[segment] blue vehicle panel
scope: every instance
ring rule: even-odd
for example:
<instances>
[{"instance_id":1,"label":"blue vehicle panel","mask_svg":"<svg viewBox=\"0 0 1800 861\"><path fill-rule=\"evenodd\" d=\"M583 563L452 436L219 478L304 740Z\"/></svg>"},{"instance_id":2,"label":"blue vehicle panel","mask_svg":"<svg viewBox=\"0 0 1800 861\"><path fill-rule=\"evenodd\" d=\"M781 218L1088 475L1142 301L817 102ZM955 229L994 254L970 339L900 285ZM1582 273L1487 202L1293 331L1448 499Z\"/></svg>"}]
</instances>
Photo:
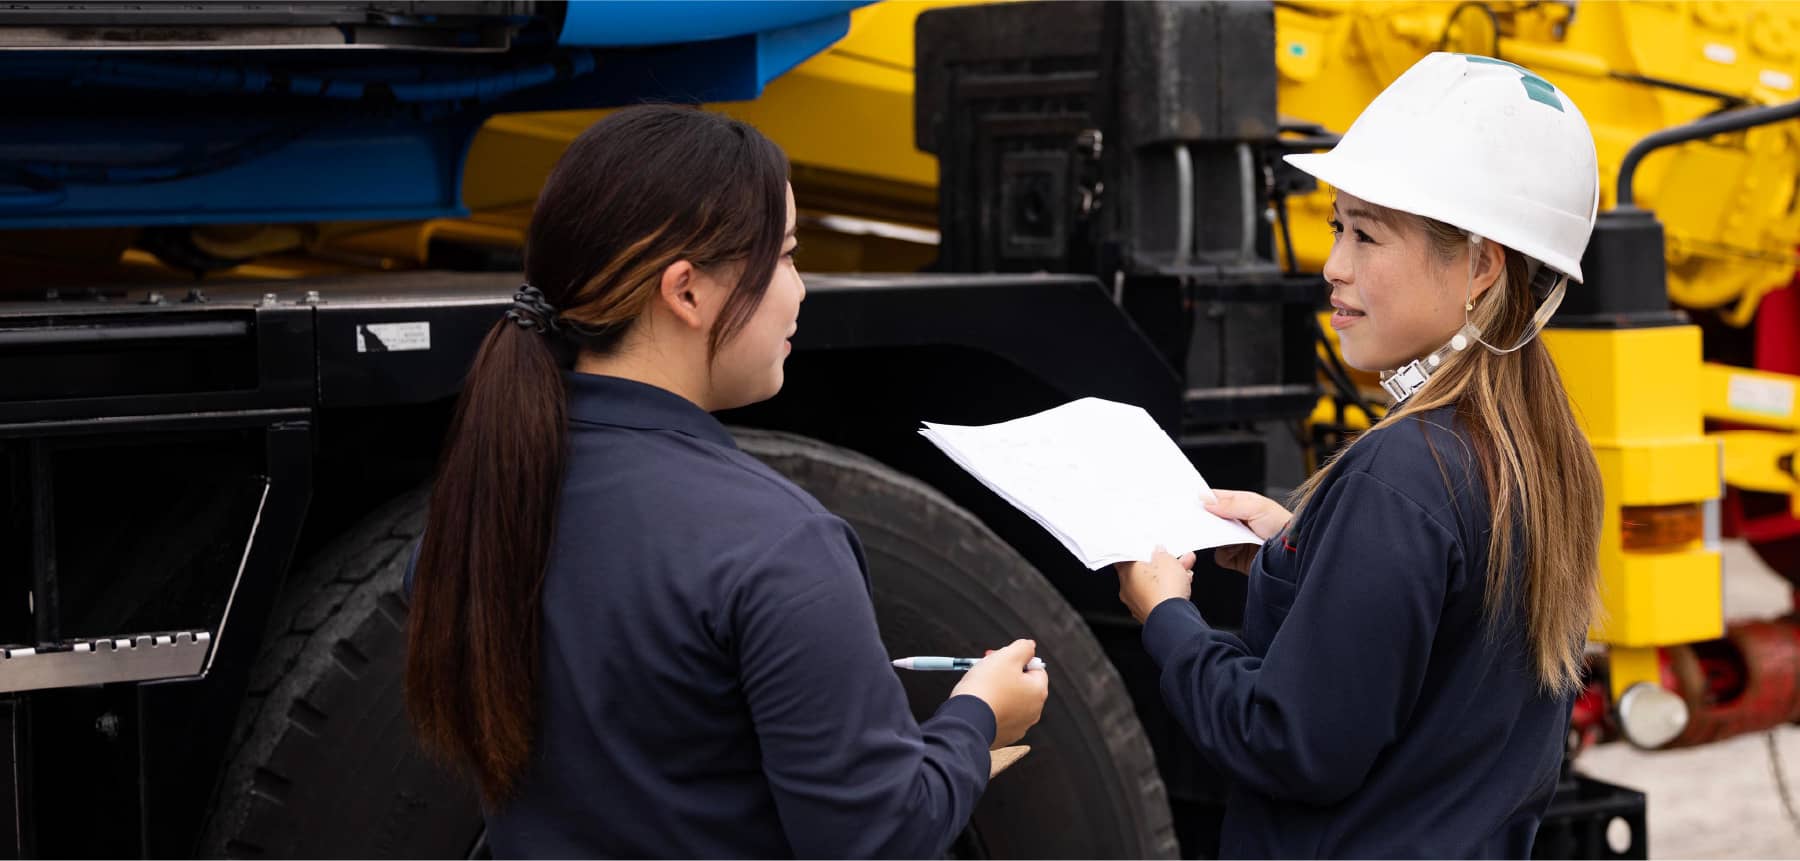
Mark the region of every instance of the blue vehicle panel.
<instances>
[{"instance_id":1,"label":"blue vehicle panel","mask_svg":"<svg viewBox=\"0 0 1800 861\"><path fill-rule=\"evenodd\" d=\"M522 40L505 53L450 55L401 51L0 51L0 229L404 219L464 215L459 186L469 145L485 119L502 112L599 108L646 101L696 103L754 99L767 83L843 37L854 2L636 3L597 0L569 4L555 40Z\"/></svg>"}]
</instances>

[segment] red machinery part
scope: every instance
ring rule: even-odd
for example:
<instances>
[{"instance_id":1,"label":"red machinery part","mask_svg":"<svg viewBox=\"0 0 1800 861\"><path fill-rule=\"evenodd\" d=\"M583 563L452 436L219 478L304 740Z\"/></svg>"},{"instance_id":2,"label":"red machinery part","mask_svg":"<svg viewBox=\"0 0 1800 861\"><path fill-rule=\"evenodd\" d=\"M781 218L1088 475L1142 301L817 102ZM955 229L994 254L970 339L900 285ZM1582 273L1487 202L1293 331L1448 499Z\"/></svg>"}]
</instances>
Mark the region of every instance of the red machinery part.
<instances>
[{"instance_id":1,"label":"red machinery part","mask_svg":"<svg viewBox=\"0 0 1800 861\"><path fill-rule=\"evenodd\" d=\"M1690 713L1687 727L1667 748L1704 744L1800 721L1800 623L1791 618L1733 623L1727 630L1725 639L1665 648L1662 653L1665 661L1664 684L1686 701Z\"/></svg>"},{"instance_id":2,"label":"red machinery part","mask_svg":"<svg viewBox=\"0 0 1800 861\"><path fill-rule=\"evenodd\" d=\"M1610 701L1606 681L1590 674L1590 680L1573 705L1571 714L1567 755L1571 759L1588 747L1615 739L1618 735L1617 727L1609 717Z\"/></svg>"},{"instance_id":3,"label":"red machinery part","mask_svg":"<svg viewBox=\"0 0 1800 861\"><path fill-rule=\"evenodd\" d=\"M1790 510L1791 503L1786 495L1742 492L1732 489L1726 494L1724 534L1744 537L1768 566L1800 588L1800 520L1793 517ZM1800 276L1794 283L1766 294L1759 302L1753 326L1753 366L1760 370L1793 375L1800 375L1800 304ZM1728 425L1715 423L1716 429L1727 429Z\"/></svg>"},{"instance_id":4,"label":"red machinery part","mask_svg":"<svg viewBox=\"0 0 1800 861\"><path fill-rule=\"evenodd\" d=\"M1690 712L1685 730L1664 748L1697 746L1800 721L1800 618L1733 622L1722 639L1660 649L1661 685L1681 697ZM1595 656L1586 687L1576 699L1571 710L1568 754L1572 757L1589 746L1614 741L1622 736L1603 667L1605 656Z\"/></svg>"}]
</instances>

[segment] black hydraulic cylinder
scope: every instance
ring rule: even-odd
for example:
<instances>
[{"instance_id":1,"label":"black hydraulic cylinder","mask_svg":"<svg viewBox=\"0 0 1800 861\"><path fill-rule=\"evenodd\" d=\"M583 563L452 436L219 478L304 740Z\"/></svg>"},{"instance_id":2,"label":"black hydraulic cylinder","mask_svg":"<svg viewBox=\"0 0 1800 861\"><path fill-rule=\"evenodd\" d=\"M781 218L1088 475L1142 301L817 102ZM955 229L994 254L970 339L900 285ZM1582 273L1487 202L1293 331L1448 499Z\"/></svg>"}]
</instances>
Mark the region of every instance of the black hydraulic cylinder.
<instances>
[{"instance_id":1,"label":"black hydraulic cylinder","mask_svg":"<svg viewBox=\"0 0 1800 861\"><path fill-rule=\"evenodd\" d=\"M1669 310L1662 225L1651 212L1628 205L1600 214L1581 264L1586 281L1579 285L1570 285L1553 325L1566 328L1610 328L1668 324L1679 319Z\"/></svg>"}]
</instances>

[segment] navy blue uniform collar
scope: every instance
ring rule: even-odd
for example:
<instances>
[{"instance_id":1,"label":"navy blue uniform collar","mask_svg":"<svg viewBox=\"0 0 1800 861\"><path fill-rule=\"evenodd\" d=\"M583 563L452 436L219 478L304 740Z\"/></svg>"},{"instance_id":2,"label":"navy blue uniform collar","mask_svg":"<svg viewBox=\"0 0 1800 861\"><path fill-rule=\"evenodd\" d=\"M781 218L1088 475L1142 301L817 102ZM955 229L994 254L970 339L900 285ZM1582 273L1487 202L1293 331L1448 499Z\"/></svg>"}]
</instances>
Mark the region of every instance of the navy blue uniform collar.
<instances>
[{"instance_id":1,"label":"navy blue uniform collar","mask_svg":"<svg viewBox=\"0 0 1800 861\"><path fill-rule=\"evenodd\" d=\"M567 385L569 418L573 421L650 430L671 430L736 449L735 440L718 420L697 405L674 393L648 384L622 378L568 371L564 374Z\"/></svg>"}]
</instances>

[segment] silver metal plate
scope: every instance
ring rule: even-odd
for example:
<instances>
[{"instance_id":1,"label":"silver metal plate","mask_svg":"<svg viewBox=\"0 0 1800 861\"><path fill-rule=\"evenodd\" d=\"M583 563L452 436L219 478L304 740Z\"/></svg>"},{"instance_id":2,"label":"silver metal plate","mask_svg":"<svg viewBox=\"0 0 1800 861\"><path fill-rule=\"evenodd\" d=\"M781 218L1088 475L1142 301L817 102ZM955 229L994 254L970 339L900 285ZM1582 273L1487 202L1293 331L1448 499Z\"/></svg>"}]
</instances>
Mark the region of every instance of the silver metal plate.
<instances>
[{"instance_id":1,"label":"silver metal plate","mask_svg":"<svg viewBox=\"0 0 1800 861\"><path fill-rule=\"evenodd\" d=\"M191 677L201 675L212 644L212 635L204 630L75 641L69 650L41 651L31 648L0 649L0 692L9 692Z\"/></svg>"}]
</instances>

